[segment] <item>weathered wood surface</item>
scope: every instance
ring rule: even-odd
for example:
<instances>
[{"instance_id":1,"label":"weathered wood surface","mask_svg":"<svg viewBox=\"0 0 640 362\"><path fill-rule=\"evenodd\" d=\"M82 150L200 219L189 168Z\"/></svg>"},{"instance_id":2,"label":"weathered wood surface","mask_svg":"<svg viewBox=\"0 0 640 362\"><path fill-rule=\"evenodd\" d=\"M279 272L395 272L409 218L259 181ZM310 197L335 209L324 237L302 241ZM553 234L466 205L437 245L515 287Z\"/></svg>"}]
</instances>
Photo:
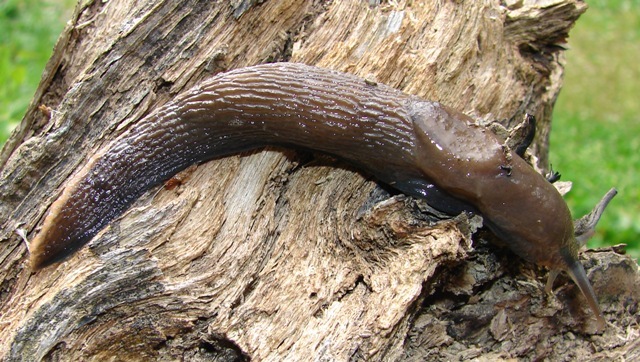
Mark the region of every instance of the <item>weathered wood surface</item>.
<instances>
[{"instance_id":1,"label":"weathered wood surface","mask_svg":"<svg viewBox=\"0 0 640 362\"><path fill-rule=\"evenodd\" d=\"M640 285L637 263L613 250L587 252L583 260L610 324L604 334L594 334L595 324L577 289L563 277L556 284L556 297L543 294L545 272L483 241L492 237L484 232L474 233L479 219L462 216L436 223L422 202L388 194L367 176L331 158L293 150L270 149L212 161L198 167L177 189L153 189L70 260L33 274L27 263L28 250L19 233L32 237L52 201L87 158L138 119L200 81L220 71L271 61L297 61L348 72L427 98L440 101L486 121L498 120L511 127L526 111L538 117L539 132L532 150L544 168L551 110L561 85L563 46L569 28L587 6L579 0L471 1L366 1L234 0L217 2L161 0L139 2L114 0L106 2L90 1L79 7L59 42L24 121L2 151L0 190L0 358L4 360L268 360L348 360L565 359L638 359L638 305ZM52 108L51 116L37 108L40 104Z\"/></svg>"}]
</instances>

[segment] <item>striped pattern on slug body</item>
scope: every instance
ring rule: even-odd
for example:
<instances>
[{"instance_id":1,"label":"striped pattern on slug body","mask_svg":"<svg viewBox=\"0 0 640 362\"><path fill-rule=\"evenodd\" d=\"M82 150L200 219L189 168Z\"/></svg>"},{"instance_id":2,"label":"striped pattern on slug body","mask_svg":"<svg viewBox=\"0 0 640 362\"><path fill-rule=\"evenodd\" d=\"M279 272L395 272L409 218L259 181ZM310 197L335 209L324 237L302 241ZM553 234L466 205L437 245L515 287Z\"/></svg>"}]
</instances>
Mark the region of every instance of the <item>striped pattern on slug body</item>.
<instances>
[{"instance_id":1,"label":"striped pattern on slug body","mask_svg":"<svg viewBox=\"0 0 640 362\"><path fill-rule=\"evenodd\" d=\"M481 213L487 226L506 242L521 257L556 270L566 270L581 288L602 327L605 323L592 289L580 264L571 216L565 202L555 188L487 130L476 125L468 116L435 102L426 101L382 85L373 84L351 75L295 63L276 63L245 68L218 75L177 97L169 103L131 126L129 130L95 155L79 173L71 179L59 199L54 202L40 231L31 244L31 266L38 269L62 260L86 243L113 219L124 212L141 194L192 164L268 145L290 146L325 152L350 162L384 182L409 195L426 198L431 205L446 212L456 213L464 210Z\"/></svg>"}]
</instances>

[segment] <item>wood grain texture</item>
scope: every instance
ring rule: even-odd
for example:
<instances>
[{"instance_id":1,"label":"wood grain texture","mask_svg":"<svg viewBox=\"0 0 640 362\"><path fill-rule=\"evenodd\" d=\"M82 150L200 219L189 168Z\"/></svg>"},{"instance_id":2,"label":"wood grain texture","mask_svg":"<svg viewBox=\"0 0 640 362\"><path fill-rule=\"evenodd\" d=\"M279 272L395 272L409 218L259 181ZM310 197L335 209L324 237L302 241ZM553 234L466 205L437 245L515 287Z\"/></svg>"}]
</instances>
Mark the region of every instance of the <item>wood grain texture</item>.
<instances>
[{"instance_id":1,"label":"wood grain texture","mask_svg":"<svg viewBox=\"0 0 640 362\"><path fill-rule=\"evenodd\" d=\"M32 238L48 208L69 179L95 151L126 130L128 126L185 89L221 71L269 61L296 61L347 72L426 98L440 101L481 119L514 124L525 111L534 114L540 122L534 150L542 167L545 163L548 127L553 103L561 86L563 43L569 28L586 7L578 0L502 2L404 1L379 3L363 1L138 1L113 0L108 2L90 1L79 7L60 40L25 119L0 156L0 359L114 360L309 360L418 360L429 358L444 360L479 357L541 359L631 357L637 354L638 265L614 249L587 253L584 262L605 313L617 320L602 336L592 334L595 325L576 287L557 281L557 300L544 294L544 272L515 260L512 254L485 245L486 233L476 234L473 249L470 237L478 223L463 216L435 223L424 204L401 196L390 197L365 175L337 161L302 152L274 148L212 161L197 168L184 184L172 190L158 189L144 195L128 212L100 234L85 249L55 269L32 274L26 265L28 250L16 230ZM42 103L54 109L50 120L36 109Z\"/></svg>"}]
</instances>

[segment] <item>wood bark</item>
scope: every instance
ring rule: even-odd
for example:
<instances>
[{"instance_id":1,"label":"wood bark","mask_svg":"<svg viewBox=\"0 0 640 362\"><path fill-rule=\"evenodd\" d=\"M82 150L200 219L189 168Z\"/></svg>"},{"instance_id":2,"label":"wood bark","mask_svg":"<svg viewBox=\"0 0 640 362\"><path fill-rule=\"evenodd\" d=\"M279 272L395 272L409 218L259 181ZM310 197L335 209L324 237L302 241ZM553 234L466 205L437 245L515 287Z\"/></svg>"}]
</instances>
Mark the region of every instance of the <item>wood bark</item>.
<instances>
[{"instance_id":1,"label":"wood bark","mask_svg":"<svg viewBox=\"0 0 640 362\"><path fill-rule=\"evenodd\" d=\"M545 169L552 107L562 84L563 56L568 31L587 5L579 0L388 1L250 0L209 1L145 0L82 1L59 41L24 120L2 151L0 190L0 359L8 361L31 360L338 360L437 360L476 359L631 360L640 358L638 315L640 280L637 264L616 248L586 252L582 259L610 324L604 333L595 333L595 321L575 285L561 276L553 297L543 293L546 272L487 242L493 239L476 216L462 215L444 218L431 212L424 202L396 194L350 166L326 156L297 150L270 148L207 162L189 173L177 188L152 189L75 255L58 265L33 274L28 264L27 240L34 236L48 208L86 159L140 118L202 80L225 70L272 61L301 62L355 74L428 99L438 100L486 122L498 121L510 129L528 112L538 118L538 131L530 156L536 166Z\"/></svg>"}]
</instances>

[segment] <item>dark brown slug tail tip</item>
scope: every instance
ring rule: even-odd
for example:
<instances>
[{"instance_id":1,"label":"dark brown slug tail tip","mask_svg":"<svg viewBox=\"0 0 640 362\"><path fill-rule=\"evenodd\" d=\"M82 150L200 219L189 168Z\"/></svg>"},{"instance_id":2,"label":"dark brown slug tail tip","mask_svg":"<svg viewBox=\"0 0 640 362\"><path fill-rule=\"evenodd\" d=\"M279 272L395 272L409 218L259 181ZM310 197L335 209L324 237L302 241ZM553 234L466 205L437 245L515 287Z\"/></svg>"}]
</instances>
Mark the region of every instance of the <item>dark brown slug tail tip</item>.
<instances>
[{"instance_id":1,"label":"dark brown slug tail tip","mask_svg":"<svg viewBox=\"0 0 640 362\"><path fill-rule=\"evenodd\" d=\"M31 253L30 258L30 265L33 272L36 272L49 266L57 262L62 260L64 258L60 258L54 259L46 258L44 253L36 251Z\"/></svg>"},{"instance_id":2,"label":"dark brown slug tail tip","mask_svg":"<svg viewBox=\"0 0 640 362\"><path fill-rule=\"evenodd\" d=\"M30 255L29 260L32 271L36 272L59 261L63 259L63 257L55 258L48 257L50 256L46 249L46 246L41 243L34 241L31 246L30 251Z\"/></svg>"},{"instance_id":3,"label":"dark brown slug tail tip","mask_svg":"<svg viewBox=\"0 0 640 362\"><path fill-rule=\"evenodd\" d=\"M69 257L89 241L91 238L86 235L79 237L62 237L52 236L47 232L41 232L30 244L29 250L30 254L29 258L31 269L35 272L62 261ZM56 231L62 231L66 229L58 228L52 232L55 236Z\"/></svg>"},{"instance_id":4,"label":"dark brown slug tail tip","mask_svg":"<svg viewBox=\"0 0 640 362\"><path fill-rule=\"evenodd\" d=\"M66 241L62 244L38 245L32 246L30 257L30 266L34 272L38 271L52 265L63 261L69 257L82 247L90 239L79 239L72 241Z\"/></svg>"},{"instance_id":5,"label":"dark brown slug tail tip","mask_svg":"<svg viewBox=\"0 0 640 362\"><path fill-rule=\"evenodd\" d=\"M600 332L606 328L606 322L598 303L596 296L583 267L581 263L576 260L568 266L566 270L581 291L585 297L590 307L596 316L597 322L598 323L597 327Z\"/></svg>"}]
</instances>

